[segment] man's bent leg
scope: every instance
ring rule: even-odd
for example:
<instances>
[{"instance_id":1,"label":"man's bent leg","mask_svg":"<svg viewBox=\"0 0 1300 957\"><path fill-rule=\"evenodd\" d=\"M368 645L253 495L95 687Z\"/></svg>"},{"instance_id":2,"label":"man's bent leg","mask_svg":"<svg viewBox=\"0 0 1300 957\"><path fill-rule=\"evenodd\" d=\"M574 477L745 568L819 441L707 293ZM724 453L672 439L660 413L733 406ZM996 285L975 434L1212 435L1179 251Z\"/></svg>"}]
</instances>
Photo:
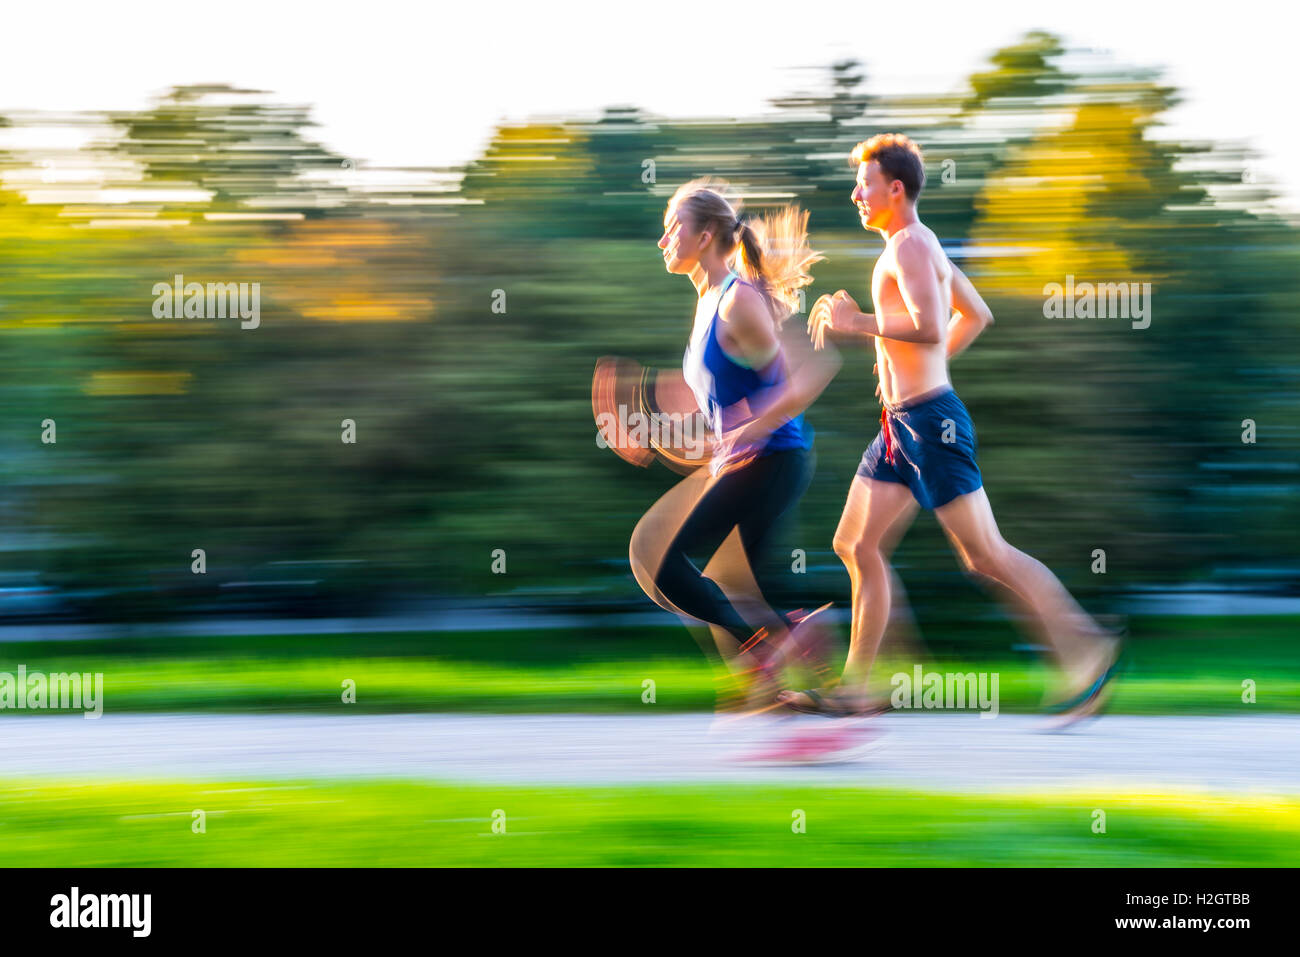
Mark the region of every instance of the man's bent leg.
<instances>
[{"instance_id":1,"label":"man's bent leg","mask_svg":"<svg viewBox=\"0 0 1300 957\"><path fill-rule=\"evenodd\" d=\"M889 618L891 583L886 559L916 513L918 506L909 488L901 483L875 480L858 475L854 478L834 540L835 551L844 562L851 578L853 601L850 649L836 698L837 703L852 708L865 703L867 677ZM809 707L816 705L805 693L783 692L779 699L796 706Z\"/></svg>"},{"instance_id":2,"label":"man's bent leg","mask_svg":"<svg viewBox=\"0 0 1300 957\"><path fill-rule=\"evenodd\" d=\"M835 539L835 550L849 571L853 593L851 640L842 680L844 686L865 692L869 673L890 618L893 574L888 564L889 556L914 518L919 507L909 488L897 483L877 481L858 476L854 479Z\"/></svg>"}]
</instances>

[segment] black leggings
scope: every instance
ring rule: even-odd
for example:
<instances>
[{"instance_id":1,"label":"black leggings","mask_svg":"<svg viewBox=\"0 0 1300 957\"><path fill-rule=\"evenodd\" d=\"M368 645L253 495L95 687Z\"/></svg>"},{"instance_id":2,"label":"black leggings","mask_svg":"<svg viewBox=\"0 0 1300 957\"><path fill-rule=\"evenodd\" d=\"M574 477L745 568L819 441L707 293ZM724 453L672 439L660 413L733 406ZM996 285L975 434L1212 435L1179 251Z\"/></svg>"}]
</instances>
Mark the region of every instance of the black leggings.
<instances>
[{"instance_id":1,"label":"black leggings","mask_svg":"<svg viewBox=\"0 0 1300 957\"><path fill-rule=\"evenodd\" d=\"M654 582L662 594L684 612L704 622L721 627L742 643L750 638L754 629L741 617L716 582L704 576L691 560L689 553L714 554L734 528L738 527L743 549L762 595L793 595L791 563L782 557L773 562L771 552L782 517L787 517L810 484L816 463L812 450L794 449L769 453L738 470L724 475L700 498L670 544ZM788 616L777 610L784 626L790 627Z\"/></svg>"}]
</instances>

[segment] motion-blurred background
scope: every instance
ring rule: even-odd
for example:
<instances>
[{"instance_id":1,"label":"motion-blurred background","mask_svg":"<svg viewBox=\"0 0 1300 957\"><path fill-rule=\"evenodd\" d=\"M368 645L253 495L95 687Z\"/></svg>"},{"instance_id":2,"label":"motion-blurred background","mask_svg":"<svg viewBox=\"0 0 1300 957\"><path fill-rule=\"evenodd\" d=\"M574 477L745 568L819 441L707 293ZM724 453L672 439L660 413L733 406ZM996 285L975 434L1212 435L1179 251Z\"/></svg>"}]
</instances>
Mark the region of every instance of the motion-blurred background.
<instances>
[{"instance_id":1,"label":"motion-blurred background","mask_svg":"<svg viewBox=\"0 0 1300 957\"><path fill-rule=\"evenodd\" d=\"M178 87L139 112L9 115L9 143L44 125L91 130L78 149L0 152L3 500L0 617L124 620L228 613L369 613L398 598L591 606L642 603L624 560L631 525L673 475L632 469L596 445L588 392L595 357L614 353L669 367L679 363L692 304L688 284L664 274L655 245L666 196L682 181L708 172L734 181L752 210L791 201L810 209L813 244L825 252L812 295L845 287L865 302L878 238L859 229L849 203L851 146L879 131L905 130L925 148L929 170L921 212L992 305L998 324L953 365L953 378L979 424L982 466L1006 536L1054 567L1083 597L1110 604L1137 587L1295 588L1297 564L1296 226L1277 214L1241 143L1156 141L1150 135L1179 95L1150 70L1067 49L1062 38L1034 32L995 52L961 92L876 96L865 64L849 59L806 72L762 115L712 120L648 115L631 106L498 128L486 150L462 168L387 170L332 153L314 142L310 107L230 86ZM820 462L797 543L809 556L811 592L848 593L829 541L858 456L876 430L870 355L857 352L812 413ZM1153 314L1145 330L1121 318L1045 319L1045 285L1073 282L1150 282ZM243 329L235 319L155 318L155 283L258 283L261 325ZM968 615L967 594L935 527L923 525L900 553L918 609ZM193 549L206 550L206 574L191 573ZM343 419L355 422L356 443L342 442ZM1094 573L1094 549L1105 550L1105 575Z\"/></svg>"},{"instance_id":2,"label":"motion-blurred background","mask_svg":"<svg viewBox=\"0 0 1300 957\"><path fill-rule=\"evenodd\" d=\"M713 678L685 632L641 595L627 568L628 537L640 514L678 477L660 467L639 471L597 445L590 401L591 369L602 354L678 366L694 302L688 283L664 273L656 245L666 199L681 182L706 173L731 180L753 212L792 201L811 211L811 243L825 254L809 298L844 287L865 304L879 239L862 231L850 203L852 145L878 132L904 131L925 149L928 182L919 211L990 304L997 321L951 369L979 430L981 467L1005 537L1049 565L1091 611L1132 614L1137 669L1115 698L1120 713L1171 714L1240 711L1243 679L1260 683L1259 711L1297 711L1300 342L1294 317L1300 259L1296 219L1246 142L1207 129L1199 140L1157 135L1182 94L1155 66L1072 45L1067 36L1013 30L961 84L882 91L866 51L781 74L788 90L748 116L650 113L632 102L502 123L466 163L389 167L327 147L310 101L231 82L170 87L140 110L98 109L92 81L78 110L0 109L0 667L105 673L105 711L338 711L340 681L356 681L355 711L643 711L642 680L655 677L661 710L709 709ZM929 655L1002 670L1003 711L1037 709L1045 679L1000 607L963 577L932 519L922 518L895 556ZM819 463L790 544L806 553L807 603L848 599L848 581L830 542L857 461L878 427L870 354L849 351L843 371L811 411ZM1240 860L1236 836L1174 822L1159 847L1080 845L1060 833L1021 858L998 843L1026 819L986 808L989 834L942 860L1071 862L1093 852L1144 863ZM83 805L55 791L45 812L10 790L3 807L30 825L20 851L67 853L89 840L104 862L248 861L234 844L213 857L113 830L88 831ZM1151 283L1150 326L1118 318L1047 318L1045 287L1069 283ZM256 329L235 318L158 317L156 284L257 284ZM263 861L345 863L356 848L344 837L319 859L291 839ZM438 127L438 100L421 116L395 98L394 121ZM158 792L140 800L164 815L193 799ZM475 106L473 86L438 92L461 113ZM1280 72L1275 89L1274 124L1290 124ZM374 861L407 861L387 837ZM445 860L482 860L473 840ZM737 50L737 69L772 73Z\"/></svg>"}]
</instances>

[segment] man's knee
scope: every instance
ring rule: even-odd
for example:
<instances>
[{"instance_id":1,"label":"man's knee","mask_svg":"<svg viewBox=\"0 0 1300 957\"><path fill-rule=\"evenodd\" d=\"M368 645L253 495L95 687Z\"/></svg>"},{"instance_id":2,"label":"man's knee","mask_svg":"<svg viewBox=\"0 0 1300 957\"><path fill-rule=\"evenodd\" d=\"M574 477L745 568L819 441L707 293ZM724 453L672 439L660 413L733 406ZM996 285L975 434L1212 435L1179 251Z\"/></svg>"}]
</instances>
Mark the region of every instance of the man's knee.
<instances>
[{"instance_id":1,"label":"man's knee","mask_svg":"<svg viewBox=\"0 0 1300 957\"><path fill-rule=\"evenodd\" d=\"M1005 577L1008 560L1012 548L1000 538L996 540L964 545L961 551L963 565L968 572L974 575L1002 581Z\"/></svg>"},{"instance_id":2,"label":"man's knee","mask_svg":"<svg viewBox=\"0 0 1300 957\"><path fill-rule=\"evenodd\" d=\"M848 568L860 569L875 561L883 561L880 538L866 535L855 537L842 536L838 533L832 542L835 552Z\"/></svg>"},{"instance_id":3,"label":"man's knee","mask_svg":"<svg viewBox=\"0 0 1300 957\"><path fill-rule=\"evenodd\" d=\"M833 548L834 552L843 562L848 563L854 548L855 541L837 530L833 539Z\"/></svg>"},{"instance_id":4,"label":"man's knee","mask_svg":"<svg viewBox=\"0 0 1300 957\"><path fill-rule=\"evenodd\" d=\"M834 553L847 565L852 563L857 546L859 536L848 533L838 527L832 541Z\"/></svg>"}]
</instances>

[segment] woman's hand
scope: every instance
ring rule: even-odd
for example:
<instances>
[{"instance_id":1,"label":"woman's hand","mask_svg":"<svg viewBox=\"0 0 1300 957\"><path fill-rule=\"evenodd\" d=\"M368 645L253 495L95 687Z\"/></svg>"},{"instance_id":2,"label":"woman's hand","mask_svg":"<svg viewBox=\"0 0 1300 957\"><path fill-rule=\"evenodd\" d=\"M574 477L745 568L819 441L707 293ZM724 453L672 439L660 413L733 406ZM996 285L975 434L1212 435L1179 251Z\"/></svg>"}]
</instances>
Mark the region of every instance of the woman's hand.
<instances>
[{"instance_id":1,"label":"woman's hand","mask_svg":"<svg viewBox=\"0 0 1300 957\"><path fill-rule=\"evenodd\" d=\"M760 419L754 419L725 433L720 438L713 441L713 457L715 461L721 460L724 464L745 459L755 452L770 434L771 430L761 424Z\"/></svg>"}]
</instances>

